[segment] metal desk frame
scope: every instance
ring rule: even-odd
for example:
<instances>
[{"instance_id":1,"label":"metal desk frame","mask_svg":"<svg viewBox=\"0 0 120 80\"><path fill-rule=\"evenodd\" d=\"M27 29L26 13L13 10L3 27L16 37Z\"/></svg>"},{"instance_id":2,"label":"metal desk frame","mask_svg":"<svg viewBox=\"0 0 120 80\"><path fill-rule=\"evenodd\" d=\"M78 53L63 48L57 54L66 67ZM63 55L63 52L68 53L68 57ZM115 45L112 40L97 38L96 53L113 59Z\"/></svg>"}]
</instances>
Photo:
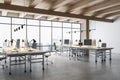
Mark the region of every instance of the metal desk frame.
<instances>
[{"instance_id":1,"label":"metal desk frame","mask_svg":"<svg viewBox=\"0 0 120 80\"><path fill-rule=\"evenodd\" d=\"M26 60L27 62L26 56L30 56L29 62L30 64L30 73L32 70L32 64L31 66L32 62L31 56L38 55L42 55L42 59L41 57L42 61L42 70L44 70L44 54L48 52L49 51L42 51L35 49L30 50L26 51L21 51L23 52L19 51L12 51L6 50L4 49L5 54L6 52L7 57L9 57L9 75L13 74L11 72L11 66L14 65L20 65L18 64L14 64L10 63L12 62L12 59L10 58L15 57L24 57L24 63L23 63L25 67L24 73L25 71L26 73Z\"/></svg>"},{"instance_id":2,"label":"metal desk frame","mask_svg":"<svg viewBox=\"0 0 120 80\"><path fill-rule=\"evenodd\" d=\"M102 61L106 61L106 51L109 51L109 58L110 62L112 58L111 57L111 53L112 55L111 50L114 48L106 47L100 47L100 48L92 46L76 46L70 45L66 45L62 47L68 47L69 49L69 54L70 56L70 51L72 51L73 47L75 50L76 48L77 54L79 50L78 49L87 51L86 50L90 51L88 50L94 50L95 52L95 62L97 62L97 58L99 53L101 52L102 56Z\"/></svg>"}]
</instances>

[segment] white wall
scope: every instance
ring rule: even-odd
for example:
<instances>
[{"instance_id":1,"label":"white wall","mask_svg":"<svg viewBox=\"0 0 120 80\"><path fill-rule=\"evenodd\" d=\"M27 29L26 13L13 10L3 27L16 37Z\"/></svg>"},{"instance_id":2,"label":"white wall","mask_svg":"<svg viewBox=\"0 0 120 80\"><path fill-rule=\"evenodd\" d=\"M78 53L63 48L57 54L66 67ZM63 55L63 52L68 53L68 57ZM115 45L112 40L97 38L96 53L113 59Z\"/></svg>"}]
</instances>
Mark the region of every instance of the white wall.
<instances>
[{"instance_id":1,"label":"white wall","mask_svg":"<svg viewBox=\"0 0 120 80\"><path fill-rule=\"evenodd\" d=\"M101 41L107 43L107 46L110 47L114 47L113 52L115 53L119 53L120 55L120 16L116 21L112 23L104 22L94 21L90 21L90 27L91 29L95 29L97 30L92 30L90 33L90 38L92 39L96 39L96 41L97 43L99 39L103 40Z\"/></svg>"}]
</instances>

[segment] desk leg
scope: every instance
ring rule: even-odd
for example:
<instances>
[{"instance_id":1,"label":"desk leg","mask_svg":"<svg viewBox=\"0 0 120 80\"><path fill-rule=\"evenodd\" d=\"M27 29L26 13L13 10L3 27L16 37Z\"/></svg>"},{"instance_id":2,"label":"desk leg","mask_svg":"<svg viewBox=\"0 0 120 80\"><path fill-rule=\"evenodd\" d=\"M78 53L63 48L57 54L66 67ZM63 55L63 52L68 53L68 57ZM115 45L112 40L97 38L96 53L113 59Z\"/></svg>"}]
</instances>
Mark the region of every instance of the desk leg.
<instances>
[{"instance_id":1,"label":"desk leg","mask_svg":"<svg viewBox=\"0 0 120 80\"><path fill-rule=\"evenodd\" d=\"M44 69L44 53L42 56L43 57L42 66L43 71Z\"/></svg>"},{"instance_id":2,"label":"desk leg","mask_svg":"<svg viewBox=\"0 0 120 80\"><path fill-rule=\"evenodd\" d=\"M106 49L104 52L104 61L106 61Z\"/></svg>"},{"instance_id":3,"label":"desk leg","mask_svg":"<svg viewBox=\"0 0 120 80\"><path fill-rule=\"evenodd\" d=\"M70 59L71 53L70 55L71 51L71 48L68 48L69 52L68 50L69 56Z\"/></svg>"},{"instance_id":4,"label":"desk leg","mask_svg":"<svg viewBox=\"0 0 120 80\"><path fill-rule=\"evenodd\" d=\"M104 60L104 51L100 50L100 53L98 54L100 54L102 58L102 63Z\"/></svg>"},{"instance_id":5,"label":"desk leg","mask_svg":"<svg viewBox=\"0 0 120 80\"><path fill-rule=\"evenodd\" d=\"M31 55L29 55L30 57L29 56L30 60L30 72L32 72L31 65Z\"/></svg>"},{"instance_id":6,"label":"desk leg","mask_svg":"<svg viewBox=\"0 0 120 80\"><path fill-rule=\"evenodd\" d=\"M110 62L112 60L111 57L111 49L110 52Z\"/></svg>"},{"instance_id":7,"label":"desk leg","mask_svg":"<svg viewBox=\"0 0 120 80\"><path fill-rule=\"evenodd\" d=\"M97 50L95 50L95 61L97 64Z\"/></svg>"},{"instance_id":8,"label":"desk leg","mask_svg":"<svg viewBox=\"0 0 120 80\"><path fill-rule=\"evenodd\" d=\"M26 74L26 55L25 57L25 63L24 61L25 65L25 69L24 71Z\"/></svg>"},{"instance_id":9,"label":"desk leg","mask_svg":"<svg viewBox=\"0 0 120 80\"><path fill-rule=\"evenodd\" d=\"M11 57L9 57L9 75L11 75Z\"/></svg>"}]
</instances>

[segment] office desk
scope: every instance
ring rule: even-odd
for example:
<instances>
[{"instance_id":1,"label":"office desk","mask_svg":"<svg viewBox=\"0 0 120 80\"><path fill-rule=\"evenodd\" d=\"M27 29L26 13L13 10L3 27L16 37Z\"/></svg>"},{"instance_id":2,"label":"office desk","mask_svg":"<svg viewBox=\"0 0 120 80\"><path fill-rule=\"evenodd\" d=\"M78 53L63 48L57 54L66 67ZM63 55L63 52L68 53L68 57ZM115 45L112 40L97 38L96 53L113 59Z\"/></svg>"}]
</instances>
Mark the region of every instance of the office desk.
<instances>
[{"instance_id":1,"label":"office desk","mask_svg":"<svg viewBox=\"0 0 120 80\"><path fill-rule=\"evenodd\" d=\"M17 65L15 64L10 63L12 62L11 57L22 57L23 59L23 63L25 67L25 73L26 71L26 56L28 55L29 56L30 66L30 73L32 70L31 69L31 65L32 61L31 56L36 55L42 55L42 59L41 57L42 61L42 68L44 71L44 54L48 52L49 51L41 51L36 49L30 48L19 48L19 49L12 47L4 47L3 49L6 54L9 58L9 74L11 74L11 66L13 65Z\"/></svg>"},{"instance_id":2,"label":"office desk","mask_svg":"<svg viewBox=\"0 0 120 80\"><path fill-rule=\"evenodd\" d=\"M106 47L101 47L99 48L95 46L82 46L68 45L63 45L63 47L68 47L69 49L69 51L73 49L73 48L76 49L77 53L79 49L81 50L94 50L95 52L95 62L97 62L97 57L100 52L102 55L102 61L105 61L106 59L106 51L110 51L108 52L110 56L109 59L111 62L111 53L112 55L111 50L114 48ZM90 51L88 51L88 52L89 52Z\"/></svg>"}]
</instances>

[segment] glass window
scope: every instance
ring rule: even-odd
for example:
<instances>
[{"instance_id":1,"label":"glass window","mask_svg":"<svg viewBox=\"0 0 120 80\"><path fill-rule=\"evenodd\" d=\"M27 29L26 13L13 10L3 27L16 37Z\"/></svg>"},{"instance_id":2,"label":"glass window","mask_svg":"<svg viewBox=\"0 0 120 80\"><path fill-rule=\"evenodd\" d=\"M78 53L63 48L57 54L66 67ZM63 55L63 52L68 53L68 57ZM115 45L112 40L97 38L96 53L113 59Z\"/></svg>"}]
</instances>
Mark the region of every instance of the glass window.
<instances>
[{"instance_id":1,"label":"glass window","mask_svg":"<svg viewBox=\"0 0 120 80\"><path fill-rule=\"evenodd\" d=\"M10 25L8 25L0 24L0 47L5 46L10 46L10 34L11 36L10 32L11 28L10 30ZM4 41L7 40L6 42Z\"/></svg>"},{"instance_id":2,"label":"glass window","mask_svg":"<svg viewBox=\"0 0 120 80\"><path fill-rule=\"evenodd\" d=\"M26 26L24 25L12 25L12 40L13 38L16 42L18 38L19 40L20 38L20 47L22 47L23 43L22 45L22 40L25 40L27 35L26 28ZM16 45L14 44L13 44L14 46Z\"/></svg>"},{"instance_id":3,"label":"glass window","mask_svg":"<svg viewBox=\"0 0 120 80\"><path fill-rule=\"evenodd\" d=\"M0 23L11 23L11 18L5 17L0 17Z\"/></svg>"},{"instance_id":4,"label":"glass window","mask_svg":"<svg viewBox=\"0 0 120 80\"><path fill-rule=\"evenodd\" d=\"M51 21L41 21L41 25L44 26L51 26Z\"/></svg>"},{"instance_id":5,"label":"glass window","mask_svg":"<svg viewBox=\"0 0 120 80\"><path fill-rule=\"evenodd\" d=\"M26 24L26 19L14 18L12 18L12 24L23 24L21 25Z\"/></svg>"},{"instance_id":6,"label":"glass window","mask_svg":"<svg viewBox=\"0 0 120 80\"><path fill-rule=\"evenodd\" d=\"M80 24L72 24L72 28L75 28L80 29Z\"/></svg>"},{"instance_id":7,"label":"glass window","mask_svg":"<svg viewBox=\"0 0 120 80\"><path fill-rule=\"evenodd\" d=\"M56 43L56 46L58 46L62 44L62 28L53 28L53 30L52 34L53 32L52 39L53 37L52 41L53 43L52 44ZM54 49L54 45L53 48L51 49Z\"/></svg>"},{"instance_id":8,"label":"glass window","mask_svg":"<svg viewBox=\"0 0 120 80\"><path fill-rule=\"evenodd\" d=\"M31 47L33 42L33 38L36 42L37 44L37 49L39 49L39 27L29 26L27 26L27 30L28 38L29 46Z\"/></svg>"},{"instance_id":9,"label":"glass window","mask_svg":"<svg viewBox=\"0 0 120 80\"><path fill-rule=\"evenodd\" d=\"M65 42L65 40L69 40L69 44L72 44L71 37L71 29L63 28L63 45Z\"/></svg>"},{"instance_id":10,"label":"glass window","mask_svg":"<svg viewBox=\"0 0 120 80\"><path fill-rule=\"evenodd\" d=\"M70 28L71 28L71 23L63 23L63 27Z\"/></svg>"},{"instance_id":11,"label":"glass window","mask_svg":"<svg viewBox=\"0 0 120 80\"><path fill-rule=\"evenodd\" d=\"M27 25L34 25L39 26L39 20L35 20L27 19Z\"/></svg>"},{"instance_id":12,"label":"glass window","mask_svg":"<svg viewBox=\"0 0 120 80\"><path fill-rule=\"evenodd\" d=\"M72 29L72 37L73 45L78 45L80 38L80 29Z\"/></svg>"},{"instance_id":13,"label":"glass window","mask_svg":"<svg viewBox=\"0 0 120 80\"><path fill-rule=\"evenodd\" d=\"M41 44L40 42L41 46L41 49L44 50L51 50L51 27L41 27Z\"/></svg>"},{"instance_id":14,"label":"glass window","mask_svg":"<svg viewBox=\"0 0 120 80\"><path fill-rule=\"evenodd\" d=\"M62 23L60 22L52 22L52 26L55 27L62 27Z\"/></svg>"}]
</instances>

